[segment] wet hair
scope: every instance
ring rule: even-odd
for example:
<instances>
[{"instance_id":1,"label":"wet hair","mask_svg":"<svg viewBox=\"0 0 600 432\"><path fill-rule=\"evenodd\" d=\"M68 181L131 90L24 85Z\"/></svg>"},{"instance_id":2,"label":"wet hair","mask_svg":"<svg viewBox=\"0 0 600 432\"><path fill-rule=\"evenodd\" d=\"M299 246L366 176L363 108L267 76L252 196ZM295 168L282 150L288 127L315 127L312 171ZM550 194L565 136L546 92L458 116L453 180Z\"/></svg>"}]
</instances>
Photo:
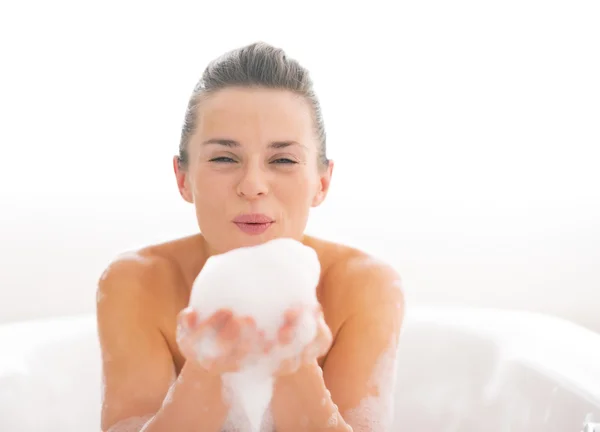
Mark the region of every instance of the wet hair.
<instances>
[{"instance_id":1,"label":"wet hair","mask_svg":"<svg viewBox=\"0 0 600 432\"><path fill-rule=\"evenodd\" d=\"M326 154L326 137L324 123L320 104L313 88L313 84L308 71L295 60L288 57L283 50L262 42L257 42L252 44L230 51L210 62L204 71L202 76L194 88L186 110L184 123L182 127L178 158L180 167L185 168L188 163L188 146L190 138L196 130L197 124L197 111L203 97L226 88L237 87L279 89L291 91L305 98L312 110L316 137L319 145L318 154L318 163L323 168L327 167L329 163Z\"/></svg>"}]
</instances>

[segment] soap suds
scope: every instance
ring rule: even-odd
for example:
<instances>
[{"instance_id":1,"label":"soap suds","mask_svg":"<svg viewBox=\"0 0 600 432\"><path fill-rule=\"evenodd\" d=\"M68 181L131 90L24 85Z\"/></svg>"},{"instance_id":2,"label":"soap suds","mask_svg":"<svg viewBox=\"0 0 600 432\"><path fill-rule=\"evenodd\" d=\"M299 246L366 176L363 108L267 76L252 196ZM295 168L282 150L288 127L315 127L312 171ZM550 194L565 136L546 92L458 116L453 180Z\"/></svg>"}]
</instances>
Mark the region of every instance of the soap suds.
<instances>
[{"instance_id":1,"label":"soap suds","mask_svg":"<svg viewBox=\"0 0 600 432\"><path fill-rule=\"evenodd\" d=\"M223 389L223 399L229 407L228 415L222 429L225 432L238 432L250 430L249 420L241 404L239 399L236 395L234 390L226 382Z\"/></svg>"},{"instance_id":2,"label":"soap suds","mask_svg":"<svg viewBox=\"0 0 600 432\"><path fill-rule=\"evenodd\" d=\"M213 332L209 334L205 334L204 338L197 343L194 347L196 355L200 358L210 359L214 359L219 357L222 353L221 349L217 342L217 335L215 331L211 329L207 330Z\"/></svg>"},{"instance_id":3,"label":"soap suds","mask_svg":"<svg viewBox=\"0 0 600 432\"><path fill-rule=\"evenodd\" d=\"M385 432L389 431L392 425L394 413L394 394L396 379L396 364L397 342L395 338L390 344L390 346L380 357L375 366L371 377L368 383L368 387L376 390L370 395L361 400L358 406L347 411L343 415L344 420L351 426L354 432Z\"/></svg>"},{"instance_id":4,"label":"soap suds","mask_svg":"<svg viewBox=\"0 0 600 432\"><path fill-rule=\"evenodd\" d=\"M104 299L106 294L102 292L102 291L98 289L96 295L96 301L98 305L103 299Z\"/></svg>"},{"instance_id":5,"label":"soap suds","mask_svg":"<svg viewBox=\"0 0 600 432\"><path fill-rule=\"evenodd\" d=\"M317 331L317 322L312 312L319 305L315 294L320 276L320 263L314 250L293 239L280 238L257 246L240 248L209 258L193 285L189 304L203 317L209 316L221 309L229 309L238 317L250 316L254 319L259 330L263 331L268 340L276 341L278 331L284 321L284 313L292 308L299 307L311 312L301 315L297 331L290 343L285 345L276 345L267 355L253 356L239 372L226 374L222 377L232 393L232 408L227 427L233 427L232 422L243 421L238 411L241 406L255 432L259 429L273 393L273 373L284 359L298 358L307 344L313 340ZM209 338L201 342L197 349L199 360L218 357L219 351L216 341Z\"/></svg>"},{"instance_id":6,"label":"soap suds","mask_svg":"<svg viewBox=\"0 0 600 432\"><path fill-rule=\"evenodd\" d=\"M338 413L336 412L334 412L328 420L327 425L328 428L337 427L338 423Z\"/></svg>"},{"instance_id":7,"label":"soap suds","mask_svg":"<svg viewBox=\"0 0 600 432\"><path fill-rule=\"evenodd\" d=\"M167 392L167 393L162 403L163 408L164 407L172 402L173 395L175 388L175 384L172 384Z\"/></svg>"},{"instance_id":8,"label":"soap suds","mask_svg":"<svg viewBox=\"0 0 600 432\"><path fill-rule=\"evenodd\" d=\"M273 420L271 408L269 406L266 411L263 417L260 431L263 432L275 432L274 425L274 420Z\"/></svg>"}]
</instances>

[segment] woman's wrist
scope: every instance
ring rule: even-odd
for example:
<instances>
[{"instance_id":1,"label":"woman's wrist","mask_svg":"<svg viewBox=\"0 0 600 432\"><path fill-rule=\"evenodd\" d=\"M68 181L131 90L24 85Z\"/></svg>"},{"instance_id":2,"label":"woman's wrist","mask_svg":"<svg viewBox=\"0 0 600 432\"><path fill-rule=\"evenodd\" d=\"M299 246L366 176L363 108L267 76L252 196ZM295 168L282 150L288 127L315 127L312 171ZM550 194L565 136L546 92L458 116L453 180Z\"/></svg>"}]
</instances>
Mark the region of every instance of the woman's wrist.
<instances>
[{"instance_id":1,"label":"woman's wrist","mask_svg":"<svg viewBox=\"0 0 600 432\"><path fill-rule=\"evenodd\" d=\"M188 360L184 365L181 371L180 377L196 382L200 382L205 383L209 386L222 386L222 380L221 375L212 373L202 366L196 362Z\"/></svg>"},{"instance_id":2,"label":"woman's wrist","mask_svg":"<svg viewBox=\"0 0 600 432\"><path fill-rule=\"evenodd\" d=\"M181 431L196 431L217 432L221 430L227 416L228 406L223 397L223 389L221 376L211 374L200 366L192 362L188 361L183 367L177 379L171 388L161 408L152 421L148 431L168 431L174 430Z\"/></svg>"},{"instance_id":3,"label":"woman's wrist","mask_svg":"<svg viewBox=\"0 0 600 432\"><path fill-rule=\"evenodd\" d=\"M300 367L297 372L276 378L273 401L276 427L278 420L287 427L282 430L292 430L313 431L326 430L331 432L340 431L351 431L341 416L338 409L325 385L322 370L316 362Z\"/></svg>"}]
</instances>

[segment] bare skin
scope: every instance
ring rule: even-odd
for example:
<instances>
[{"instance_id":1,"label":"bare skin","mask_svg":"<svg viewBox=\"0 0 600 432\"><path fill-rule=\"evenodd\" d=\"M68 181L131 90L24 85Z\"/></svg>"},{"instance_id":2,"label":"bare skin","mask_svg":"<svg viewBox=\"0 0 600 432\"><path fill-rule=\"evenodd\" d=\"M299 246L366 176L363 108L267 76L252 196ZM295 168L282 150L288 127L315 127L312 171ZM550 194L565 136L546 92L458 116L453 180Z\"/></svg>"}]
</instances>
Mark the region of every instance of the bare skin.
<instances>
[{"instance_id":1,"label":"bare skin","mask_svg":"<svg viewBox=\"0 0 600 432\"><path fill-rule=\"evenodd\" d=\"M302 99L285 91L256 89L225 89L201 103L198 129L189 143L189 164L183 167L174 160L174 169L180 194L184 200L194 205L202 233L122 255L109 266L99 280L97 311L103 370L102 431L128 431L222 431L231 407L224 394L221 377L215 365L204 367L183 350L177 326L195 320L185 313L193 282L210 256L242 246L250 246L283 236L297 239L317 251L322 271L317 293L327 331L319 333L328 346L313 358L303 358L298 368L284 368L277 373L271 408L274 431L327 431L379 432L389 427L376 416L389 404L392 394L386 383L391 380L393 371L378 372L382 359L393 362L404 311L404 300L398 275L394 269L358 250L304 235L309 208L319 206L327 195L333 164L324 169L317 165L318 144L314 138L311 111ZM237 215L249 213L267 214L274 221L266 231L252 236L232 222ZM360 408L368 401L368 409Z\"/></svg>"},{"instance_id":2,"label":"bare skin","mask_svg":"<svg viewBox=\"0 0 600 432\"><path fill-rule=\"evenodd\" d=\"M151 247L122 257L111 265L100 281L98 311L103 359L105 387L102 421L104 430L124 419L156 413L160 408L176 376L180 374L186 361L176 342L177 314L188 305L191 286L207 257L202 236L198 235ZM333 344L327 355L318 358L318 365L323 371L325 383L341 413L356 407L365 396L375 394L378 389L368 388L369 373L392 339L397 341L403 313L403 296L398 284L399 280L393 270L355 249L305 236L304 243L316 250L322 264L322 280L317 290L317 296L322 306L325 320L333 336ZM368 279L385 282L379 285L369 284ZM373 322L375 326L362 324ZM129 305L132 309L118 305Z\"/></svg>"}]
</instances>

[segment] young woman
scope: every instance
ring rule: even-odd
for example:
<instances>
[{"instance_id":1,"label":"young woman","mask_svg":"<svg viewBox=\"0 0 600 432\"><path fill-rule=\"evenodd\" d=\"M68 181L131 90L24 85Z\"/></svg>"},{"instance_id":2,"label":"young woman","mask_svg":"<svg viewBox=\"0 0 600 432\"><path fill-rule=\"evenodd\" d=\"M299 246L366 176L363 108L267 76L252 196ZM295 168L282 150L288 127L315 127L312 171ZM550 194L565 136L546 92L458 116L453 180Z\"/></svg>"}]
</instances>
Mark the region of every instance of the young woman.
<instances>
[{"instance_id":1,"label":"young woman","mask_svg":"<svg viewBox=\"0 0 600 432\"><path fill-rule=\"evenodd\" d=\"M187 307L192 283L209 257L239 247L256 245L282 236L297 239L317 252L322 269L317 295L321 308L318 312L320 332L301 357L287 360L275 374L274 396L263 420L262 431L389 431L393 404L395 354L405 306L399 277L393 268L358 250L304 235L310 208L320 205L326 197L332 176L333 162L327 159L324 123L308 72L279 49L260 42L229 52L209 64L194 90L186 112L178 155L172 161L181 198L194 205L200 233L122 255L110 264L99 280L97 312L103 367L102 431L118 432L244 431L248 427L247 418L234 405L222 383L222 373L235 370L249 352L288 341L296 323L294 313L289 313L276 341L261 340L249 317L236 316L225 310L203 320ZM209 331L216 332L223 355L214 362L199 361L192 347ZM371 151L364 142L362 151Z\"/></svg>"}]
</instances>

